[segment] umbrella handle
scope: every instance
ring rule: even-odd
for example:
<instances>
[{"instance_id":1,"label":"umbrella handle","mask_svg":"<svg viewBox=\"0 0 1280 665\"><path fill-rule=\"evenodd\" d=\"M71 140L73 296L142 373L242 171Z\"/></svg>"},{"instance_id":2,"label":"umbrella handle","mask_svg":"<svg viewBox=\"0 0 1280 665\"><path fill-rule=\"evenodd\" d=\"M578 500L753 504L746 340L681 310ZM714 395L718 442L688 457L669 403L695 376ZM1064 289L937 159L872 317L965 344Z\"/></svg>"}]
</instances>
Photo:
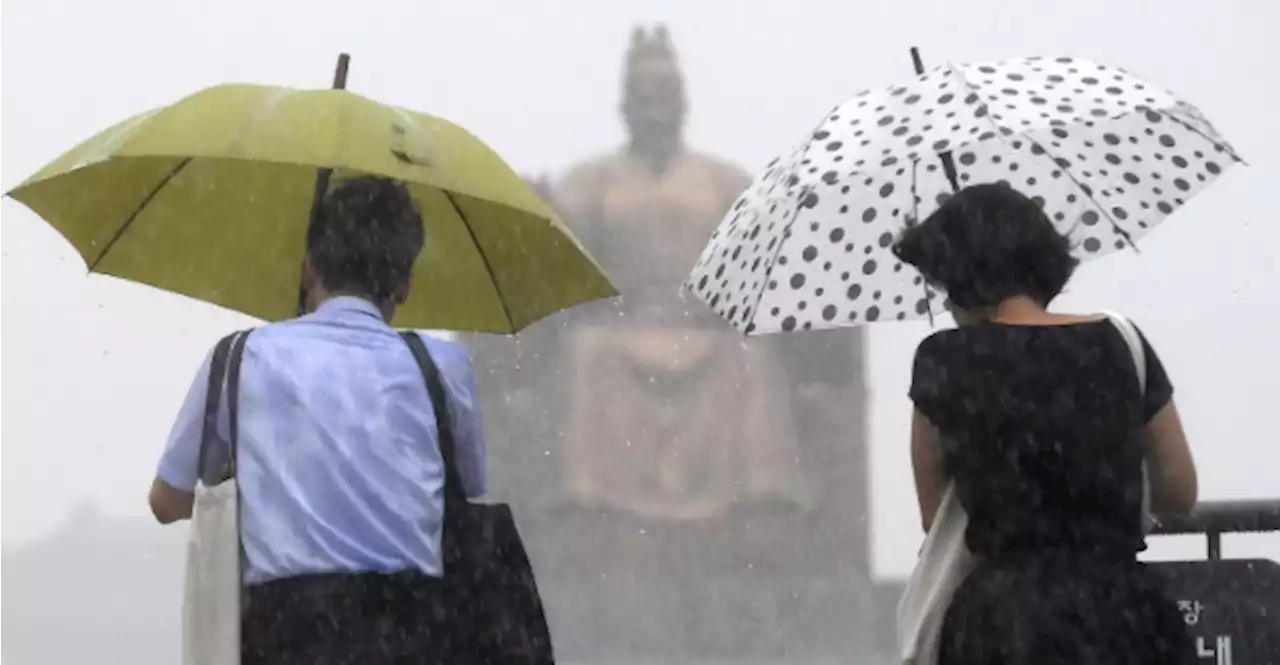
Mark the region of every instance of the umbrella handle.
<instances>
[{"instance_id":1,"label":"umbrella handle","mask_svg":"<svg viewBox=\"0 0 1280 665\"><path fill-rule=\"evenodd\" d=\"M309 220L309 225L314 224L324 197L328 190L329 183L332 173L332 169L318 168ZM338 58L334 74L332 89L339 90L346 89L350 60L350 55L346 53L341 53ZM297 311L298 317L306 314L306 304L307 294L300 275L298 294Z\"/></svg>"},{"instance_id":2,"label":"umbrella handle","mask_svg":"<svg viewBox=\"0 0 1280 665\"><path fill-rule=\"evenodd\" d=\"M958 181L958 176L951 151L946 151L939 154L944 170L944 172L953 190L958 192L960 188ZM918 47L910 47L910 53L916 74L921 75L925 74L925 69L920 51Z\"/></svg>"}]
</instances>

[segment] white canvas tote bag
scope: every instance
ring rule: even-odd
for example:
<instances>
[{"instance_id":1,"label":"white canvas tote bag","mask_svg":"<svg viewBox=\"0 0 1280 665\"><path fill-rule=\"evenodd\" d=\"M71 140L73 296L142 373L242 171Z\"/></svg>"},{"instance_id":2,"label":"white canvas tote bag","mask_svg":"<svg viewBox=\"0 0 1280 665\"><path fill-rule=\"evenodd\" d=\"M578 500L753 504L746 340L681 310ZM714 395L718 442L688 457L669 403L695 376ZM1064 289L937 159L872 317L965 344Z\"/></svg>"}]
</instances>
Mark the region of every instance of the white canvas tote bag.
<instances>
[{"instance_id":1,"label":"white canvas tote bag","mask_svg":"<svg viewBox=\"0 0 1280 665\"><path fill-rule=\"evenodd\" d=\"M240 536L239 497L235 468L239 368L248 331L224 338L215 349L210 368L210 379L200 457L201 480L196 486L186 564L183 617L183 665L239 665L241 661L241 627L242 552ZM219 450L216 426L225 378L230 440Z\"/></svg>"}]
</instances>

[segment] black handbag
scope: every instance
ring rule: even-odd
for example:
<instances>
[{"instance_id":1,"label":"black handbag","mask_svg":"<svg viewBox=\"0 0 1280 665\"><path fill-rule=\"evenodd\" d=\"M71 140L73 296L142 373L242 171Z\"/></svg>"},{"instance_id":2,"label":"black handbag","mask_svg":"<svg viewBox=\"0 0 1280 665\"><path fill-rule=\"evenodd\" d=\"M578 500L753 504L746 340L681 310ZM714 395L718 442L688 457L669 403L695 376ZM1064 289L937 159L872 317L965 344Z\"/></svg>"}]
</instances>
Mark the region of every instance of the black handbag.
<instances>
[{"instance_id":1,"label":"black handbag","mask_svg":"<svg viewBox=\"0 0 1280 665\"><path fill-rule=\"evenodd\" d=\"M549 664L555 663L550 632L532 568L510 507L505 504L480 504L467 501L458 470L446 395L439 371L420 336L413 332L403 332L402 337L410 348L421 371L432 402L439 429L439 446L445 469L445 504L441 547L444 572L443 584L449 607L458 613L460 635L466 635L469 649L479 662Z\"/></svg>"}]
</instances>

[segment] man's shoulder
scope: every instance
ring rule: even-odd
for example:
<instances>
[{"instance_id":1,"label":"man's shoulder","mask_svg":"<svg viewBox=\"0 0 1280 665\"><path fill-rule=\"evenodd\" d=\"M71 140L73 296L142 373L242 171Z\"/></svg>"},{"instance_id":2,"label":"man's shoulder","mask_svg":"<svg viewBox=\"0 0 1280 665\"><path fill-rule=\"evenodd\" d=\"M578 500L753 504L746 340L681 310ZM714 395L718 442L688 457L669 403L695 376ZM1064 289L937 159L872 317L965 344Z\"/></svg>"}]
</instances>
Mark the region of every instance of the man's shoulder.
<instances>
[{"instance_id":1,"label":"man's shoulder","mask_svg":"<svg viewBox=\"0 0 1280 665\"><path fill-rule=\"evenodd\" d=\"M466 348L464 344L438 333L425 331L416 331L415 333L421 338L431 351L440 351L444 353L466 353Z\"/></svg>"},{"instance_id":2,"label":"man's shoulder","mask_svg":"<svg viewBox=\"0 0 1280 665\"><path fill-rule=\"evenodd\" d=\"M266 325L242 328L225 334L215 340L209 347L205 360L206 365L212 362L215 355L220 349L225 354L229 354L236 339L243 336L246 354L257 345L258 341L262 336L260 331L276 324L264 324Z\"/></svg>"},{"instance_id":3,"label":"man's shoulder","mask_svg":"<svg viewBox=\"0 0 1280 665\"><path fill-rule=\"evenodd\" d=\"M267 323L257 326L240 329L219 339L227 339L243 334L247 335L246 340L246 353L264 348L265 345L287 339L299 332L300 328L312 315L305 316L274 322Z\"/></svg>"},{"instance_id":4,"label":"man's shoulder","mask_svg":"<svg viewBox=\"0 0 1280 665\"><path fill-rule=\"evenodd\" d=\"M426 332L419 331L415 332L424 342L433 359L440 365L442 371L463 370L470 368L470 361L469 350L463 343Z\"/></svg>"}]
</instances>

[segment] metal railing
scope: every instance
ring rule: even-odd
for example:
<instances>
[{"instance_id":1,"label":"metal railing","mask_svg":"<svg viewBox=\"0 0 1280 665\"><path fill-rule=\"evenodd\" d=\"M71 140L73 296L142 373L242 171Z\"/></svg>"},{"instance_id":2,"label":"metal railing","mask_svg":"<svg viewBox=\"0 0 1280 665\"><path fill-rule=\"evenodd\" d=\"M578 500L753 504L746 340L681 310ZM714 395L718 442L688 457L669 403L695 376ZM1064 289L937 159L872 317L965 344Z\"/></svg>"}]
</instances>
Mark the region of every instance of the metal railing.
<instances>
[{"instance_id":1,"label":"metal railing","mask_svg":"<svg viewBox=\"0 0 1280 665\"><path fill-rule=\"evenodd\" d=\"M1159 535L1205 534L1207 542L1207 558L1220 560L1222 533L1251 533L1280 532L1280 499L1262 500L1201 501L1189 516L1159 516L1159 523L1152 533Z\"/></svg>"}]
</instances>

